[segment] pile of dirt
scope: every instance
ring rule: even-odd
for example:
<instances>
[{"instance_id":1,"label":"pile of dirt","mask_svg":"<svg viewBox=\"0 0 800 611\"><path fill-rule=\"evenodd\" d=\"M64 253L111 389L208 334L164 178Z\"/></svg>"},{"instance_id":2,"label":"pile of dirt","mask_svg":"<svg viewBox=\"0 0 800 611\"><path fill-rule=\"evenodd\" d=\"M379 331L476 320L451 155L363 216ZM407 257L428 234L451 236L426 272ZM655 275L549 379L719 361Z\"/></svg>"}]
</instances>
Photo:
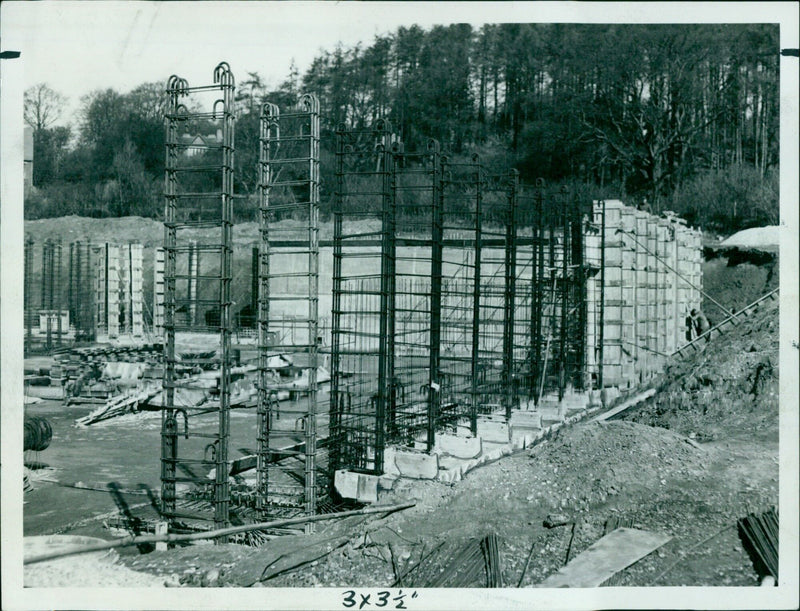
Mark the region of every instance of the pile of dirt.
<instances>
[{"instance_id":1,"label":"pile of dirt","mask_svg":"<svg viewBox=\"0 0 800 611\"><path fill-rule=\"evenodd\" d=\"M777 299L765 301L758 306L738 325L704 345L702 351L687 356L669 365L660 379L655 396L637 409L624 414L623 419L674 430L701 440L760 437L766 440L777 440L778 430L779 379L779 304Z\"/></svg>"},{"instance_id":2,"label":"pile of dirt","mask_svg":"<svg viewBox=\"0 0 800 611\"><path fill-rule=\"evenodd\" d=\"M741 231L733 235L722 241L721 246L726 247L730 247L734 246L739 247L765 249L778 249L780 241L780 226L765 226L752 228Z\"/></svg>"},{"instance_id":3,"label":"pile of dirt","mask_svg":"<svg viewBox=\"0 0 800 611\"><path fill-rule=\"evenodd\" d=\"M538 467L531 486L534 501L553 510L568 508L573 511L588 509L591 505L605 502L622 491L630 497L639 494L646 496L670 479L696 476L702 472L708 457L700 453L681 435L630 422L615 421L606 423L595 423L575 426L551 441L546 441L532 449L531 457Z\"/></svg>"}]
</instances>

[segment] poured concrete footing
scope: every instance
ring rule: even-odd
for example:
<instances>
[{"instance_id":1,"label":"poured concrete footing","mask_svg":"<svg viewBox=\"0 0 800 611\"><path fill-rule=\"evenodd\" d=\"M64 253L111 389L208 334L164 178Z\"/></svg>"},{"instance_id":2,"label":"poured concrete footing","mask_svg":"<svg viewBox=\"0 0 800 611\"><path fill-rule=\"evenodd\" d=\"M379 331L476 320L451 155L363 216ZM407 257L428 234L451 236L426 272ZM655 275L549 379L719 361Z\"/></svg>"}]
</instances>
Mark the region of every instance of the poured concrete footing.
<instances>
[{"instance_id":1,"label":"poured concrete footing","mask_svg":"<svg viewBox=\"0 0 800 611\"><path fill-rule=\"evenodd\" d=\"M443 455L463 459L470 459L479 456L482 452L482 439L480 436L476 437L465 437L443 434L436 437L436 449Z\"/></svg>"},{"instance_id":2,"label":"poured concrete footing","mask_svg":"<svg viewBox=\"0 0 800 611\"><path fill-rule=\"evenodd\" d=\"M373 503L377 502L379 476L357 473L345 470L338 470L335 472L334 485L337 492L344 498L356 500L365 503Z\"/></svg>"},{"instance_id":3,"label":"poured concrete footing","mask_svg":"<svg viewBox=\"0 0 800 611\"><path fill-rule=\"evenodd\" d=\"M394 453L394 463L398 472L400 477L415 479L435 479L439 472L439 456L436 454L427 454L422 452L410 451L401 451L399 450ZM386 454L384 458L386 463Z\"/></svg>"},{"instance_id":4,"label":"poured concrete footing","mask_svg":"<svg viewBox=\"0 0 800 611\"><path fill-rule=\"evenodd\" d=\"M420 450L401 450L397 448L386 448L384 452L384 469L386 478L433 479L447 483L460 481L468 471L517 451L529 448L565 426L581 420L589 414L619 401L621 394L618 388L607 388L602 391L591 391L584 393L568 392L560 401L553 395L542 397L537 407L531 400L522 404L522 409L512 410L511 420L507 422L504 414L480 415L477 424L478 436L472 436L466 428L463 435L437 434L436 444L430 454ZM378 484L381 489L389 485Z\"/></svg>"}]
</instances>

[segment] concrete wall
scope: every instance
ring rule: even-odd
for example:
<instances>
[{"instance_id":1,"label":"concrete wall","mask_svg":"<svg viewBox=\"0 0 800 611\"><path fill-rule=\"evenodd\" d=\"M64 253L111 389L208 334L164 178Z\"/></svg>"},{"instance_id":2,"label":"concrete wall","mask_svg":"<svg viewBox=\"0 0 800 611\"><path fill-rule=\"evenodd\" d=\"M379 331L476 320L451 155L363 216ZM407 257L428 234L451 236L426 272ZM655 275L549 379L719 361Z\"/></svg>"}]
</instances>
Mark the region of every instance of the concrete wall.
<instances>
[{"instance_id":1,"label":"concrete wall","mask_svg":"<svg viewBox=\"0 0 800 611\"><path fill-rule=\"evenodd\" d=\"M627 206L617 200L605 201L605 273L603 374L605 386L633 387L661 371L668 355L685 342L685 320L691 309L700 307L702 284L702 232L686 226L685 222L671 214L661 217ZM600 292L597 278L588 289L589 312L599 312ZM599 315L590 315L589 344L599 342ZM599 236L591 236L587 241L587 253L599 257ZM602 220L602 204L596 203L594 209L594 223L600 225Z\"/></svg>"}]
</instances>

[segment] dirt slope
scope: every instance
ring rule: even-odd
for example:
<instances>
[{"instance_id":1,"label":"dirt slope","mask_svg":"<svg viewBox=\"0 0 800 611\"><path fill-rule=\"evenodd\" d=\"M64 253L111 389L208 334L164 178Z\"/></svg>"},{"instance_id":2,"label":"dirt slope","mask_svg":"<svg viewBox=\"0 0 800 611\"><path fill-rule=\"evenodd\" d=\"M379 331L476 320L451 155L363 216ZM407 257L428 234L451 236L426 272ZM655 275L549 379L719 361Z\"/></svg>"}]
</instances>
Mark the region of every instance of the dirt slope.
<instances>
[{"instance_id":1,"label":"dirt slope","mask_svg":"<svg viewBox=\"0 0 800 611\"><path fill-rule=\"evenodd\" d=\"M657 394L641 408L628 414L623 418L641 423L668 428L701 440L726 439L751 439L755 437L777 443L778 383L779 306L777 299L761 304L735 329L715 339L700 352L670 365L661 379Z\"/></svg>"}]
</instances>

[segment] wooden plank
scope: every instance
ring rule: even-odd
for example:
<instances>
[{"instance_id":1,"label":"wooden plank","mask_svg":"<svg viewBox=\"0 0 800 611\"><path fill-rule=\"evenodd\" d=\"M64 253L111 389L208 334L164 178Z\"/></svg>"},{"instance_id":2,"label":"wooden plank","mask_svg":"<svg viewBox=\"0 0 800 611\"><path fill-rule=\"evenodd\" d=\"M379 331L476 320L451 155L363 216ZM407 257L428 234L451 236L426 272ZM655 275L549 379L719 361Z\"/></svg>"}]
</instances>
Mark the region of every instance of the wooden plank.
<instances>
[{"instance_id":1,"label":"wooden plank","mask_svg":"<svg viewBox=\"0 0 800 611\"><path fill-rule=\"evenodd\" d=\"M625 401L612 409L597 416L592 419L592 422L604 421L613 416L655 395L657 390L651 388Z\"/></svg>"},{"instance_id":2,"label":"wooden plank","mask_svg":"<svg viewBox=\"0 0 800 611\"><path fill-rule=\"evenodd\" d=\"M540 583L537 587L553 588L560 587L597 587L614 575L660 547L670 540L670 536L658 533L629 528L618 528L600 539L558 571Z\"/></svg>"}]
</instances>

